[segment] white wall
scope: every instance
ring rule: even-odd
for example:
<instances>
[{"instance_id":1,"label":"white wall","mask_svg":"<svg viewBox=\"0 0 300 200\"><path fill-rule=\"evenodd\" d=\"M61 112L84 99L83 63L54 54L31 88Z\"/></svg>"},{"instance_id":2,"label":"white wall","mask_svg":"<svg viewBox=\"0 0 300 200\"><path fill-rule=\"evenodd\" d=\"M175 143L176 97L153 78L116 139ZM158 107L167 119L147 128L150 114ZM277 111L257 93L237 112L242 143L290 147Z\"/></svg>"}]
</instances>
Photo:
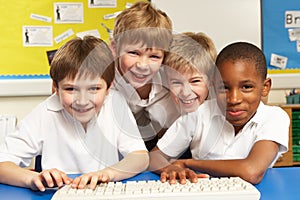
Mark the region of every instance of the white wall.
<instances>
[{"instance_id":1,"label":"white wall","mask_svg":"<svg viewBox=\"0 0 300 200\"><path fill-rule=\"evenodd\" d=\"M0 115L3 114L12 114L16 116L18 120L22 119L37 105L49 96L23 96L21 97L0 97Z\"/></svg>"}]
</instances>

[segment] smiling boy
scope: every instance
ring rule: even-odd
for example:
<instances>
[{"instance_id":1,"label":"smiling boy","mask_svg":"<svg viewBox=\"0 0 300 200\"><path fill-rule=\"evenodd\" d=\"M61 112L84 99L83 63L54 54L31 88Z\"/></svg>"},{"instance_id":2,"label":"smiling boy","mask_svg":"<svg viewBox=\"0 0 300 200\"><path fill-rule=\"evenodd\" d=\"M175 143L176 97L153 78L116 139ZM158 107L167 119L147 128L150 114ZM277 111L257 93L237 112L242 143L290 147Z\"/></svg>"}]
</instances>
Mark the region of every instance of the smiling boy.
<instances>
[{"instance_id":1,"label":"smiling boy","mask_svg":"<svg viewBox=\"0 0 300 200\"><path fill-rule=\"evenodd\" d=\"M142 136L145 142L147 149L150 150L155 146L158 139L180 114L177 110L175 105L170 97L168 88L166 83L164 70L161 66L172 39L172 23L169 17L162 11L156 8L149 2L140 1L134 4L129 8L121 12L116 18L111 46L117 61L117 67L114 88L122 93L126 99L129 106L135 118Z\"/></svg>"},{"instance_id":2,"label":"smiling boy","mask_svg":"<svg viewBox=\"0 0 300 200\"><path fill-rule=\"evenodd\" d=\"M209 174L213 176L238 176L251 183L256 184L261 181L268 167L272 167L280 155L288 150L289 117L285 111L278 107L265 105L260 99L267 96L271 87L271 79L267 78L266 60L261 50L252 44L245 42L238 42L227 45L217 56L215 73L216 79L214 86L216 93L216 99L205 101L196 112L190 113L179 118L169 129L162 139L160 139L156 147L150 155L150 168L160 174L162 182L169 180L173 184L178 177L181 183L186 183L186 178L192 179L190 181L197 182L197 177L203 177L203 174L196 174L195 171ZM171 161L172 158L176 158L187 147L191 147L192 159L184 159L175 161Z\"/></svg>"},{"instance_id":3,"label":"smiling boy","mask_svg":"<svg viewBox=\"0 0 300 200\"><path fill-rule=\"evenodd\" d=\"M87 36L82 39L74 38L63 45L56 53L51 63L50 74L56 92L35 108L19 123L15 132L6 137L4 142L0 146L0 182L6 184L29 188L36 190L45 191L46 187L60 187L64 184L72 184L72 188L83 188L89 183L92 190L98 182L106 182L124 179L132 176L146 169L148 165L148 153L131 112L124 98L116 91L110 89L114 76L115 71L112 53L107 45L100 39L91 36ZM37 155L42 155L41 165L43 170L39 173L25 168ZM84 174L72 180L66 174L75 174ZM119 160L121 154L124 159Z\"/></svg>"}]
</instances>

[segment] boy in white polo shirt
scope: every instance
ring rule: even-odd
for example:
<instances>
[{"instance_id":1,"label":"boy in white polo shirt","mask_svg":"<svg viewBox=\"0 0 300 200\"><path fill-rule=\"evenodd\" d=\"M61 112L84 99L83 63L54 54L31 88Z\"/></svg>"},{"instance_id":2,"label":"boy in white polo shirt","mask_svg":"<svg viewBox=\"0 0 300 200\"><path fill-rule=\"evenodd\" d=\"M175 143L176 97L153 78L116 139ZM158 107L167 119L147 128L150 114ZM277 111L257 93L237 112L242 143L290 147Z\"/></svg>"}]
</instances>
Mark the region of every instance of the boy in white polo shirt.
<instances>
[{"instance_id":1,"label":"boy in white polo shirt","mask_svg":"<svg viewBox=\"0 0 300 200\"><path fill-rule=\"evenodd\" d=\"M114 84L114 88L122 93L126 99L138 125L141 134L145 142L147 149L150 150L155 146L158 139L164 132L180 115L176 107L169 94L168 87L166 83L164 70L162 64L166 53L172 40L172 23L169 17L162 11L156 8L149 2L140 1L134 4L129 8L121 12L116 18L111 45L113 51L116 57L117 63L116 74Z\"/></svg>"},{"instance_id":2,"label":"boy in white polo shirt","mask_svg":"<svg viewBox=\"0 0 300 200\"><path fill-rule=\"evenodd\" d=\"M204 174L196 174L195 171L209 174L213 176L238 176L249 182L256 184L261 181L267 168L272 166L279 156L288 150L289 116L279 107L266 105L261 102L261 98L267 96L271 87L271 80L266 77L267 73L266 62L264 55L260 49L253 45L245 42L236 42L225 47L219 54L216 61L216 72L219 71L220 76L214 84L217 99L207 100L194 112L182 116L171 126L163 137L159 141L157 145L150 154L150 168L160 174L162 182L169 180L172 184L178 177L181 183L185 183L187 178L194 182ZM187 159L172 161L171 159L176 157L190 145L192 155L192 159Z\"/></svg>"},{"instance_id":3,"label":"boy in white polo shirt","mask_svg":"<svg viewBox=\"0 0 300 200\"><path fill-rule=\"evenodd\" d=\"M212 81L215 62L217 52L214 44L211 38L210 38L205 34L201 32L193 33L195 32L186 32L178 34L174 34L173 39L168 52L165 58L164 62L166 74L171 95L179 110L182 115L191 112L193 112L207 99L213 98L214 94L212 86ZM189 148L180 156L180 159L185 158L191 158L191 154Z\"/></svg>"},{"instance_id":4,"label":"boy in white polo shirt","mask_svg":"<svg viewBox=\"0 0 300 200\"><path fill-rule=\"evenodd\" d=\"M148 165L148 153L140 134L134 118L124 98L117 91L109 90L113 80L115 71L112 53L107 45L100 39L87 35L84 39L76 38L69 41L59 49L52 60L50 74L56 92L39 105L20 122L15 132L9 135L0 146L0 182L2 183L44 191L46 187L54 187L72 183L72 188L82 188L90 182L90 188L94 188L98 181L105 182L118 180L130 177L146 169ZM23 168L29 165L32 159L38 155L42 155L42 169L40 173ZM65 174L84 173L73 180ZM125 158L119 161L120 154Z\"/></svg>"}]
</instances>

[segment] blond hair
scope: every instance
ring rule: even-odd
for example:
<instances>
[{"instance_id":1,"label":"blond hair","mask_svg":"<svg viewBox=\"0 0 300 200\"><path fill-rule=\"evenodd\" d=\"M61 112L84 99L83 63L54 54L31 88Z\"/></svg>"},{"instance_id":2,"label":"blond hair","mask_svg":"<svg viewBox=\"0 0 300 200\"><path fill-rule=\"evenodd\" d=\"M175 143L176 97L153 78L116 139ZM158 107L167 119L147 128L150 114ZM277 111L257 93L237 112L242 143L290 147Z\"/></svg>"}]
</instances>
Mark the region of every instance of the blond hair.
<instances>
[{"instance_id":1,"label":"blond hair","mask_svg":"<svg viewBox=\"0 0 300 200\"><path fill-rule=\"evenodd\" d=\"M197 33L190 32L186 32L181 34L173 34L173 40L164 61L164 63L168 68L173 69L179 72L183 73L188 72L192 73L197 71L209 76L207 77L211 77L215 63L216 55L217 57L217 52L214 44L212 40L205 34L201 32Z\"/></svg>"}]
</instances>

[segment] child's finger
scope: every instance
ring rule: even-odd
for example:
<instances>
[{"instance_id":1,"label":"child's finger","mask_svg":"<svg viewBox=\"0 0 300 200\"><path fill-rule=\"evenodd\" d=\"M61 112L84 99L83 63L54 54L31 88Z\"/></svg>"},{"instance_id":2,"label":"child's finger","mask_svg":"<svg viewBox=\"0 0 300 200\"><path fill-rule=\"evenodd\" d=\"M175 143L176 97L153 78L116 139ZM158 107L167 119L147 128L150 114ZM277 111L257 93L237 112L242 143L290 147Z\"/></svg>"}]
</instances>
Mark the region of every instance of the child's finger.
<instances>
[{"instance_id":1,"label":"child's finger","mask_svg":"<svg viewBox=\"0 0 300 200\"><path fill-rule=\"evenodd\" d=\"M53 179L49 172L44 172L41 174L48 188L49 187L53 187L54 185Z\"/></svg>"},{"instance_id":2,"label":"child's finger","mask_svg":"<svg viewBox=\"0 0 300 200\"><path fill-rule=\"evenodd\" d=\"M195 174L197 175L197 178L207 178L211 177L207 174L201 174L203 173L199 174Z\"/></svg>"},{"instance_id":3,"label":"child's finger","mask_svg":"<svg viewBox=\"0 0 300 200\"><path fill-rule=\"evenodd\" d=\"M55 182L58 187L59 187L63 186L62 173L59 172L59 171L53 170L55 171L51 171L51 175Z\"/></svg>"},{"instance_id":4,"label":"child's finger","mask_svg":"<svg viewBox=\"0 0 300 200\"><path fill-rule=\"evenodd\" d=\"M175 171L170 171L169 174L169 183L171 184L175 184L177 181L177 172Z\"/></svg>"},{"instance_id":5,"label":"child's finger","mask_svg":"<svg viewBox=\"0 0 300 200\"><path fill-rule=\"evenodd\" d=\"M84 189L85 187L88 183L90 179L90 177L88 176L82 176L79 183L78 188L79 189Z\"/></svg>"},{"instance_id":6,"label":"child's finger","mask_svg":"<svg viewBox=\"0 0 300 200\"><path fill-rule=\"evenodd\" d=\"M186 184L186 180L187 176L186 172L184 170L182 172L181 170L178 174L179 182L181 184Z\"/></svg>"},{"instance_id":7,"label":"child's finger","mask_svg":"<svg viewBox=\"0 0 300 200\"><path fill-rule=\"evenodd\" d=\"M81 177L76 177L72 182L72 186L70 187L74 188L77 188L81 180Z\"/></svg>"},{"instance_id":8,"label":"child's finger","mask_svg":"<svg viewBox=\"0 0 300 200\"><path fill-rule=\"evenodd\" d=\"M36 190L36 189L42 192L44 192L46 188L45 187L41 180L38 179L34 180L34 184L33 182L34 186L32 187L35 187L31 189L35 190Z\"/></svg>"},{"instance_id":9,"label":"child's finger","mask_svg":"<svg viewBox=\"0 0 300 200\"><path fill-rule=\"evenodd\" d=\"M160 179L161 183L162 181L163 183L167 181L167 173L165 172L161 172Z\"/></svg>"},{"instance_id":10,"label":"child's finger","mask_svg":"<svg viewBox=\"0 0 300 200\"><path fill-rule=\"evenodd\" d=\"M91 189L95 189L97 184L99 180L98 176L92 176L91 179L89 187Z\"/></svg>"},{"instance_id":11,"label":"child's finger","mask_svg":"<svg viewBox=\"0 0 300 200\"><path fill-rule=\"evenodd\" d=\"M63 173L61 175L63 182L64 183L68 185L68 184L72 183L73 179L67 176L67 174Z\"/></svg>"}]
</instances>

